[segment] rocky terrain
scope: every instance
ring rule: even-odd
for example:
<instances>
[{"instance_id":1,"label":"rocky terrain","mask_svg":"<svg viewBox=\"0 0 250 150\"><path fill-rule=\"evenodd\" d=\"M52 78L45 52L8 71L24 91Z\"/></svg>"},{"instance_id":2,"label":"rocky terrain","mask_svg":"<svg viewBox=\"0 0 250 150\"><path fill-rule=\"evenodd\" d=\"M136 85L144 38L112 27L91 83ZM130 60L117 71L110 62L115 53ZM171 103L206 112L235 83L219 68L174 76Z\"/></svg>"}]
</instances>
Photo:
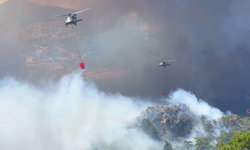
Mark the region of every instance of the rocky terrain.
<instances>
[{"instance_id":1,"label":"rocky terrain","mask_svg":"<svg viewBox=\"0 0 250 150\"><path fill-rule=\"evenodd\" d=\"M191 110L184 104L178 103L175 105L167 103L166 105L158 105L149 107L138 116L132 124L132 128L140 128L153 139L163 141L170 141L170 143L167 142L166 145L170 145L175 150L187 149L194 150L194 149L201 150L205 148L208 150L217 150L221 141L228 144L233 136L237 133L241 132L244 133L250 129L250 117L241 117L234 114L228 113L221 117L216 120L209 120L207 116L203 115L198 118L194 113L195 110Z\"/></svg>"},{"instance_id":2,"label":"rocky terrain","mask_svg":"<svg viewBox=\"0 0 250 150\"><path fill-rule=\"evenodd\" d=\"M175 106L169 104L164 106L163 105L159 105L147 108L148 109L143 112L142 112L141 116L137 118L137 126L139 126L140 122L144 119L148 119L153 123L157 130L161 139L163 140L171 137L173 139L180 137L184 137L190 134L196 120L195 119L189 109L183 104L179 104Z\"/></svg>"}]
</instances>

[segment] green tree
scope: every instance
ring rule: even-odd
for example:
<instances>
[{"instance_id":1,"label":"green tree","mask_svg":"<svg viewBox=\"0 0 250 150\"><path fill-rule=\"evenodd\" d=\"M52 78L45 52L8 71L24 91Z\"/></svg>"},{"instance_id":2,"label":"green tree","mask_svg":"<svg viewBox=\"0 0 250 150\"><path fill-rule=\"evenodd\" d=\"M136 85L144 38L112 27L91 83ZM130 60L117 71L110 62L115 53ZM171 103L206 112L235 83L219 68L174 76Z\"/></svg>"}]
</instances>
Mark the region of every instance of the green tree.
<instances>
[{"instance_id":1,"label":"green tree","mask_svg":"<svg viewBox=\"0 0 250 150\"><path fill-rule=\"evenodd\" d=\"M173 150L173 148L171 144L167 141L165 141L165 144L163 150Z\"/></svg>"},{"instance_id":2,"label":"green tree","mask_svg":"<svg viewBox=\"0 0 250 150\"><path fill-rule=\"evenodd\" d=\"M183 145L183 149L185 150L186 149L191 149L193 146L193 142L191 141L184 141Z\"/></svg>"},{"instance_id":3,"label":"green tree","mask_svg":"<svg viewBox=\"0 0 250 150\"><path fill-rule=\"evenodd\" d=\"M249 150L250 148L250 131L245 132L247 133L237 133L236 136L235 134L231 140L230 145L226 144L225 144L222 142L220 143L219 150L246 150L244 149Z\"/></svg>"},{"instance_id":4,"label":"green tree","mask_svg":"<svg viewBox=\"0 0 250 150\"><path fill-rule=\"evenodd\" d=\"M222 117L222 120L225 126L230 127L236 126L240 126L243 122L243 121L239 116L232 114L230 115L229 115Z\"/></svg>"},{"instance_id":5,"label":"green tree","mask_svg":"<svg viewBox=\"0 0 250 150\"><path fill-rule=\"evenodd\" d=\"M195 150L207 150L213 148L213 146L209 143L213 140L212 139L211 137L198 137L200 138L195 138L196 142L195 146Z\"/></svg>"},{"instance_id":6,"label":"green tree","mask_svg":"<svg viewBox=\"0 0 250 150\"><path fill-rule=\"evenodd\" d=\"M217 125L218 122L214 119L213 121L214 125Z\"/></svg>"},{"instance_id":7,"label":"green tree","mask_svg":"<svg viewBox=\"0 0 250 150\"><path fill-rule=\"evenodd\" d=\"M220 136L216 138L217 142L220 143L221 141L226 144L229 144L232 138L238 131L236 130L237 131L233 130L227 132L223 130L220 131Z\"/></svg>"},{"instance_id":8,"label":"green tree","mask_svg":"<svg viewBox=\"0 0 250 150\"><path fill-rule=\"evenodd\" d=\"M202 124L205 124L206 120L206 116L204 115L202 115L200 119L202 122Z\"/></svg>"},{"instance_id":9,"label":"green tree","mask_svg":"<svg viewBox=\"0 0 250 150\"><path fill-rule=\"evenodd\" d=\"M148 119L143 119L141 122L141 124L140 128L148 135L152 138L158 140L160 140L157 130L152 122Z\"/></svg>"},{"instance_id":10,"label":"green tree","mask_svg":"<svg viewBox=\"0 0 250 150\"><path fill-rule=\"evenodd\" d=\"M213 130L213 126L211 121L207 121L203 128L205 131L206 132L210 134L214 132Z\"/></svg>"},{"instance_id":11,"label":"green tree","mask_svg":"<svg viewBox=\"0 0 250 150\"><path fill-rule=\"evenodd\" d=\"M154 125L153 125L151 129L147 132L145 132L153 138L153 139L160 140L157 130Z\"/></svg>"},{"instance_id":12,"label":"green tree","mask_svg":"<svg viewBox=\"0 0 250 150\"><path fill-rule=\"evenodd\" d=\"M249 131L245 133L238 133L232 138L231 142L230 142L233 146L238 147L242 149L245 148L250 149L250 131Z\"/></svg>"},{"instance_id":13,"label":"green tree","mask_svg":"<svg viewBox=\"0 0 250 150\"><path fill-rule=\"evenodd\" d=\"M212 150L218 150L219 146L219 143L218 143L214 146L213 146Z\"/></svg>"},{"instance_id":14,"label":"green tree","mask_svg":"<svg viewBox=\"0 0 250 150\"><path fill-rule=\"evenodd\" d=\"M182 150L184 149L180 146L177 146L172 149L174 150Z\"/></svg>"},{"instance_id":15,"label":"green tree","mask_svg":"<svg viewBox=\"0 0 250 150\"><path fill-rule=\"evenodd\" d=\"M239 149L234 146L226 145L222 142L221 142L218 150L242 150L240 149Z\"/></svg>"},{"instance_id":16,"label":"green tree","mask_svg":"<svg viewBox=\"0 0 250 150\"><path fill-rule=\"evenodd\" d=\"M180 137L176 138L176 141L181 142L183 139L183 137Z\"/></svg>"}]
</instances>

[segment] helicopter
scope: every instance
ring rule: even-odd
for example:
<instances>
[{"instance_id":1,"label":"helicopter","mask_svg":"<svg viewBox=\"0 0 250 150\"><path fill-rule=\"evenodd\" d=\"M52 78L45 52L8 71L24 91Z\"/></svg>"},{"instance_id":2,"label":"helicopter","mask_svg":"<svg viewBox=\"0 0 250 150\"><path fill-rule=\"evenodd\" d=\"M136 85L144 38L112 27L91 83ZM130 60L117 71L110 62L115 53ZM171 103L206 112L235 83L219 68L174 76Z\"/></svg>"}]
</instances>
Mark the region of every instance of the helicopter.
<instances>
[{"instance_id":1,"label":"helicopter","mask_svg":"<svg viewBox=\"0 0 250 150\"><path fill-rule=\"evenodd\" d=\"M65 24L67 28L68 26L69 25L73 25L77 26L77 22L82 21L84 20L82 19L77 20L77 14L78 14L90 9L91 8L86 8L88 9L84 9L76 12L75 13L71 13L57 16L55 17L62 17L66 16Z\"/></svg>"},{"instance_id":2,"label":"helicopter","mask_svg":"<svg viewBox=\"0 0 250 150\"><path fill-rule=\"evenodd\" d=\"M162 60L158 58L157 59L157 60L162 62L159 63L159 67L164 67L165 68L167 66L171 66L170 62L172 61L176 61L174 60Z\"/></svg>"},{"instance_id":3,"label":"helicopter","mask_svg":"<svg viewBox=\"0 0 250 150\"><path fill-rule=\"evenodd\" d=\"M167 66L171 66L170 62L173 61L177 61L175 60L164 60L157 58L158 61L162 61L159 63L159 67L164 67L165 68ZM152 60L151 58L150 60Z\"/></svg>"}]
</instances>

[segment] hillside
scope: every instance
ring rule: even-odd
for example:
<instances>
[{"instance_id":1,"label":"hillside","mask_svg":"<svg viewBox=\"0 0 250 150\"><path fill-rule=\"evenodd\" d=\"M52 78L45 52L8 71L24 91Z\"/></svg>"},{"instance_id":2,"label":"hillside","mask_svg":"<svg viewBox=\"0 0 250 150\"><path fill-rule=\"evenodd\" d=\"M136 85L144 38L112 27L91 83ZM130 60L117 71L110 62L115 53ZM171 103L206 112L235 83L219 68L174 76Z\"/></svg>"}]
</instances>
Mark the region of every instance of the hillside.
<instances>
[{"instance_id":1,"label":"hillside","mask_svg":"<svg viewBox=\"0 0 250 150\"><path fill-rule=\"evenodd\" d=\"M22 56L26 63L26 67L39 67L48 68L52 70L66 70L70 72L78 67L78 60L76 56L77 49L74 41L73 36L77 36L77 41L80 48L80 51L84 57L85 56L95 52L90 50L90 43L88 43L87 34L88 36L89 27L92 26L90 22L81 22L75 31L70 28L66 28L64 24L64 18L56 18L50 19L50 17L60 14L65 14L70 12L74 12L77 10L73 10L50 6L40 5L34 3L27 0L11 0L4 3L0 4L0 30L12 35L16 38L19 44L22 49ZM86 16L81 14L80 17L86 20ZM97 61L97 59L93 59L93 63ZM8 21L5 19L8 18Z\"/></svg>"},{"instance_id":2,"label":"hillside","mask_svg":"<svg viewBox=\"0 0 250 150\"><path fill-rule=\"evenodd\" d=\"M5 2L0 5L0 12L1 28L5 29L16 28L24 28L32 24L35 24L41 21L51 21L47 19L56 14L62 14L70 12L74 12L75 10L66 9L58 7L47 6L39 5L28 0L10 0L6 2ZM8 21L5 20L8 19Z\"/></svg>"},{"instance_id":3,"label":"hillside","mask_svg":"<svg viewBox=\"0 0 250 150\"><path fill-rule=\"evenodd\" d=\"M195 110L191 110L184 104L179 103L176 105L170 104L153 106L148 108L138 116L132 126L135 128L140 128L147 134L154 139L162 141L169 141L174 149L190 149L201 150L207 147L207 150L213 150L217 149L221 141L228 144L233 136L237 133L244 133L250 129L250 117L241 117L237 115L233 114L224 115L216 120L209 120L208 116L202 115L199 119L194 113Z\"/></svg>"},{"instance_id":4,"label":"hillside","mask_svg":"<svg viewBox=\"0 0 250 150\"><path fill-rule=\"evenodd\" d=\"M180 104L176 106L171 105L167 105L165 106L159 105L147 108L148 109L143 112L142 112L141 116L137 118L139 124L144 119L149 119L154 125L159 133L160 139L165 140L170 138L173 139L180 137L183 137L191 133L192 128L194 127L195 120L190 113L190 112L186 106L182 104Z\"/></svg>"}]
</instances>

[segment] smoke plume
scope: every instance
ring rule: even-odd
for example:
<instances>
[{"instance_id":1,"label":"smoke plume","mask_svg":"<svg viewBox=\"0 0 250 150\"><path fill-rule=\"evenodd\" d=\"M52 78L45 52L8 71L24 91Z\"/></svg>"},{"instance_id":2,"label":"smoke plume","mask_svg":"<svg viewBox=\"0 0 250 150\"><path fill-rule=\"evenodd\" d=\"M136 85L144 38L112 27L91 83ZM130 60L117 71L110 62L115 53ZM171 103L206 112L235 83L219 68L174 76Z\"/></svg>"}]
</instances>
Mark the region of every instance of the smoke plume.
<instances>
[{"instance_id":1,"label":"smoke plume","mask_svg":"<svg viewBox=\"0 0 250 150\"><path fill-rule=\"evenodd\" d=\"M81 72L73 72L72 74L65 76L58 82L44 82L39 86L35 86L26 82L21 82L11 77L6 77L0 80L0 119L2 123L0 125L0 135L1 141L0 148L6 150L27 150L36 149L41 150L45 149L52 150L58 149L62 150L83 149L91 147L95 147L106 150L114 150L118 149L125 150L162 150L164 143L154 140L137 128L129 128L129 124L144 111L149 107L156 105L156 103L150 103L138 97L127 97L120 94L113 94L102 92L98 88L92 81L84 80L81 76ZM166 100L173 105L180 103L184 104L188 109L190 116L194 116L194 126L192 131L188 136L184 137L187 140L194 141L194 137L207 136L203 128L201 117L205 116L207 120L218 120L225 114L218 109L211 106L204 101L199 100L193 93L179 89L171 93ZM223 124L213 124L214 132L214 136L219 136L219 131L223 129ZM181 144L175 141L171 141L174 147Z\"/></svg>"},{"instance_id":2,"label":"smoke plume","mask_svg":"<svg viewBox=\"0 0 250 150\"><path fill-rule=\"evenodd\" d=\"M207 119L211 120L215 119L216 120L220 118L224 115L224 113L220 111L220 110L209 105L209 104L202 100L198 100L196 96L193 93L187 92L181 89L179 89L174 92L175 93L171 93L168 99L169 102L173 104L181 103L186 105L196 117L202 117L203 115L206 116Z\"/></svg>"},{"instance_id":3,"label":"smoke plume","mask_svg":"<svg viewBox=\"0 0 250 150\"><path fill-rule=\"evenodd\" d=\"M6 77L0 81L0 118L1 122L0 129L0 133L1 141L0 148L7 150L17 150L46 149L50 150L61 149L65 150L82 149L94 146L101 148L107 148L111 150L119 149L126 150L130 149L135 150L143 149L148 150L162 149L162 144L151 139L142 132L136 129L128 129L126 124L136 117L151 104L140 101L135 98L125 97L119 94L114 95L100 92L94 84L88 81L82 80L80 73L74 73L62 78L59 83L49 83L45 86L35 87L27 83L16 81L15 79Z\"/></svg>"}]
</instances>

